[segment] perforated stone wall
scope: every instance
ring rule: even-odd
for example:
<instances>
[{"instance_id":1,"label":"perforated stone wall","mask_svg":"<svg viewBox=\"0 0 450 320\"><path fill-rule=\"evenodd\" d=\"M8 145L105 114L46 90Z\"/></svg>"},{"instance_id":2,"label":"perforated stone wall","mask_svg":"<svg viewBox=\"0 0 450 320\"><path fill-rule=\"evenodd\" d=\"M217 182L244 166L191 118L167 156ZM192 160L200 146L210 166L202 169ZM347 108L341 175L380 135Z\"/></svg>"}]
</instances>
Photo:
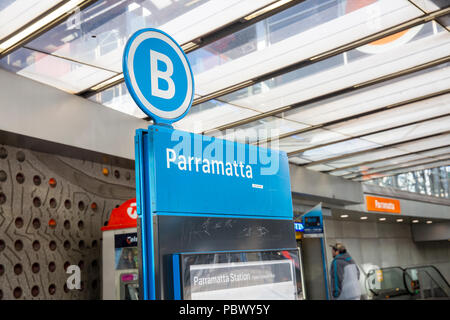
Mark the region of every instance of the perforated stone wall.
<instances>
[{"instance_id":1,"label":"perforated stone wall","mask_svg":"<svg viewBox=\"0 0 450 320\"><path fill-rule=\"evenodd\" d=\"M108 221L111 210L126 200L135 197L135 178L133 170L118 167L108 164L108 158L102 163L70 158L27 150L0 144L0 299L101 299L101 248L102 234L100 228ZM69 275L66 270L69 265L78 265L81 270L81 290L68 290L66 282Z\"/></svg>"}]
</instances>

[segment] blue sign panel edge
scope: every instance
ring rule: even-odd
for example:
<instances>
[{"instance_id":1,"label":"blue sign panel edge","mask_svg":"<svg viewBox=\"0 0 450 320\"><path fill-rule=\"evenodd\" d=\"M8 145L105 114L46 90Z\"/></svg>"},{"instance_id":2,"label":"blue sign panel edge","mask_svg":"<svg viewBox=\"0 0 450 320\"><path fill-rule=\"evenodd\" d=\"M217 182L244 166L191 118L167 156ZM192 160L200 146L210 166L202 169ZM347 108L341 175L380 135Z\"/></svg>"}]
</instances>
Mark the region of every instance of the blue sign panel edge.
<instances>
[{"instance_id":1,"label":"blue sign panel edge","mask_svg":"<svg viewBox=\"0 0 450 320\"><path fill-rule=\"evenodd\" d=\"M146 199L145 194L149 192L149 185L146 178L149 174L145 171L144 158L145 160L144 154L148 147L146 136L147 136L147 131L143 129L137 129L135 137L135 161L136 183L136 195L137 211L138 215L141 220L141 248L143 257L142 262L143 291L142 296L144 300L155 300L156 296L155 280L155 264L153 251L154 251L153 229L152 216L147 216L146 212L151 212L150 203L144 199Z\"/></svg>"}]
</instances>

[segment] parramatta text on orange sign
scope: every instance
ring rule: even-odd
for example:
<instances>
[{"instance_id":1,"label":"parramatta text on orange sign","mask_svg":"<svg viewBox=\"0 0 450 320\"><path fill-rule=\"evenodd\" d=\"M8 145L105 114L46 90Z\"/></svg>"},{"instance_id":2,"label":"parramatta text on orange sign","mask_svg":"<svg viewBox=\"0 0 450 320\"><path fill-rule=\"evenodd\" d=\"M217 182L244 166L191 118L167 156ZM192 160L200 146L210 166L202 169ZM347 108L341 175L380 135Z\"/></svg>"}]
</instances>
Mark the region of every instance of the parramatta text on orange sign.
<instances>
[{"instance_id":1,"label":"parramatta text on orange sign","mask_svg":"<svg viewBox=\"0 0 450 320\"><path fill-rule=\"evenodd\" d=\"M385 198L370 196L366 196L366 202L367 210L370 211L384 212L395 213L401 213L400 205L400 201L396 199Z\"/></svg>"}]
</instances>

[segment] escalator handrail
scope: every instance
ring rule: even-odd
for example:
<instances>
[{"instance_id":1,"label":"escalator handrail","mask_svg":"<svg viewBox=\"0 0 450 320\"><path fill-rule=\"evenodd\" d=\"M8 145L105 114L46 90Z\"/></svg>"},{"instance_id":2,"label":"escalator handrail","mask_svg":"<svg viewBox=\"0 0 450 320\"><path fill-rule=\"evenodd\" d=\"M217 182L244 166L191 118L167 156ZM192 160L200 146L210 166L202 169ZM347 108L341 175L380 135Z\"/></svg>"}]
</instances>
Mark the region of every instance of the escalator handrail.
<instances>
[{"instance_id":1,"label":"escalator handrail","mask_svg":"<svg viewBox=\"0 0 450 320\"><path fill-rule=\"evenodd\" d=\"M396 266L392 267L379 268L378 270L382 270L383 272L387 270L394 269L400 269L402 273L403 283L406 290L410 295L411 293L406 284L405 274L405 270L402 267ZM367 291L367 287L368 288L370 292L376 296L377 296L381 295L375 291L367 285L369 278L368 276L375 272L378 269L372 269L368 271L367 274L365 273L366 276L365 285Z\"/></svg>"},{"instance_id":2,"label":"escalator handrail","mask_svg":"<svg viewBox=\"0 0 450 320\"><path fill-rule=\"evenodd\" d=\"M447 286L447 288L450 288L449 284L445 278L439 270L439 269L432 265L421 265L423 266L411 267L403 268L399 266L380 268L378 270L382 270L383 272L387 270L396 269L400 269L402 272L403 283L406 290L411 296L416 294L414 293L416 292L411 291L408 284L406 276L407 277L411 278L411 277L407 271L413 269L421 269L430 268L434 269L441 278L443 281ZM367 275L365 272L366 278L365 284L366 288L367 291L368 288L370 292L376 296L379 296L380 293L378 293L371 288L367 284L369 278L368 276L370 275L378 269L372 269L367 272ZM421 271L425 271L435 284L439 287L441 287L435 279L425 270Z\"/></svg>"},{"instance_id":3,"label":"escalator handrail","mask_svg":"<svg viewBox=\"0 0 450 320\"><path fill-rule=\"evenodd\" d=\"M413 269L430 268L434 269L441 278L448 288L450 288L450 285L446 279L439 270L438 268L437 268L433 265L423 265L425 266L412 267L408 267L404 269L405 271ZM432 276L427 272L430 277Z\"/></svg>"}]
</instances>

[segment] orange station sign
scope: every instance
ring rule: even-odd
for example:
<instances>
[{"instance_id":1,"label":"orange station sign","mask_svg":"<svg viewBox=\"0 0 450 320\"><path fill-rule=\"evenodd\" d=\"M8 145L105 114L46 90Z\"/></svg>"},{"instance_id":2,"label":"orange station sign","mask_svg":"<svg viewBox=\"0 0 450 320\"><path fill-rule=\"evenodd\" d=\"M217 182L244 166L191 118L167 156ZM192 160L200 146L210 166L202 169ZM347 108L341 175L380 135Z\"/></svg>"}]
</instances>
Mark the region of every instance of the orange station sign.
<instances>
[{"instance_id":1,"label":"orange station sign","mask_svg":"<svg viewBox=\"0 0 450 320\"><path fill-rule=\"evenodd\" d=\"M370 196L366 196L366 202L367 210L370 211L382 212L395 213L401 213L400 202L399 200L395 199L386 198Z\"/></svg>"}]
</instances>

